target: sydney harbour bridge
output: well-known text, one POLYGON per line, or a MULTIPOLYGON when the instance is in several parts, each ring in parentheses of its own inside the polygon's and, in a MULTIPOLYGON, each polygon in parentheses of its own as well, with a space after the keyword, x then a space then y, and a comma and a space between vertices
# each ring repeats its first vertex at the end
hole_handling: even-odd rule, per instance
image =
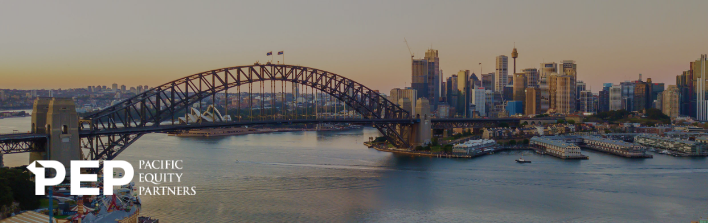
MULTIPOLYGON (((518 124, 522 119, 508 118, 486 119, 462 118, 432 118, 429 112, 413 116, 407 111, 377 92, 351 79, 326 71, 310 67, 276 64, 257 64, 231 67, 206 71, 174 80, 150 89, 101 110, 78 116, 72 99, 54 98, 36 98, 32 114, 32 124, 30 133, 0 135, 0 154, 31 152, 30 159, 50 159, 65 162, 78 159, 97 160, 112 160, 145 134, 195 129, 204 129, 271 124, 347 123, 371 125, 378 129, 388 142, 399 148, 412 148, 425 142, 433 129, 447 129, 455 127, 467 127, 496 126, 501 123, 518 124), (289 89, 295 102, 302 91, 314 95, 322 95, 343 105, 354 115, 340 117, 313 114, 317 106, 300 109, 287 109, 285 97, 289 89), (229 107, 247 108, 229 120, 216 120, 212 122, 179 122, 194 109, 229 107), (281 101, 271 100, 267 106, 262 100, 255 102, 250 98, 256 87, 259 95, 270 94, 273 98, 281 96, 281 101), (218 105, 217 98, 223 99, 224 105, 218 105), (248 99, 244 101, 241 94, 248 95, 248 99)), ((328 109, 338 109, 336 105, 328 109)), ((228 108, 222 112, 228 114, 228 108)))

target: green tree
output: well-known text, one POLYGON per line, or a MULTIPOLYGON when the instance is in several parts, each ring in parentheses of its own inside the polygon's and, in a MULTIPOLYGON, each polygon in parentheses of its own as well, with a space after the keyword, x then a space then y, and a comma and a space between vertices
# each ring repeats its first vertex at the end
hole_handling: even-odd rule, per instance
POLYGON ((28 170, 23 168, 19 169, 11 168, 0 169, 0 187, 6 187, 10 188, 11 193, 14 200, 20 203, 20 208, 24 210, 31 209, 35 209, 39 207, 39 197, 34 194, 35 185, 30 179, 30 174, 28 170))
POLYGON ((575 124, 575 121, 573 120, 566 120, 568 124, 575 124))
POLYGON ((504 122, 502 124, 501 122, 498 126, 498 127, 502 127, 505 128, 509 127, 509 124, 504 122))
POLYGON ((514 140, 510 140, 509 143, 509 145, 516 145, 517 142, 514 140))
POLYGON ((523 142, 523 144, 528 145, 530 143, 529 139, 524 139, 523 142))
POLYGON ((431 145, 434 146, 438 146, 438 138, 436 137, 432 137, 431 140, 431 145))

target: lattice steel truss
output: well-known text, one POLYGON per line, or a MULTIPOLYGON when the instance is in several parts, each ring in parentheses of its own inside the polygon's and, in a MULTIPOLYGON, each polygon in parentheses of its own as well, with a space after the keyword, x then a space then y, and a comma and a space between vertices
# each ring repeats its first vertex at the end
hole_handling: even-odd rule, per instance
MULTIPOLYGON (((257 64, 253 65, 223 68, 199 73, 175 80, 148 90, 105 109, 83 117, 79 128, 82 133, 82 147, 89 150, 87 158, 97 160, 112 159, 145 133, 136 134, 130 130, 159 125, 169 122, 174 125, 181 111, 186 112, 193 104, 209 98, 215 99, 217 94, 223 92, 228 98, 228 90, 242 86, 251 83, 273 81, 287 82, 300 86, 305 86, 327 94, 344 103, 364 119, 376 120, 381 119, 412 119, 409 113, 377 92, 357 82, 333 73, 313 68, 289 65, 257 64)), ((396 123, 374 123, 375 127, 391 142, 398 147, 409 147, 410 130, 409 125, 396 123)), ((269 118, 286 120, 305 118, 290 114, 275 114, 269 118)))

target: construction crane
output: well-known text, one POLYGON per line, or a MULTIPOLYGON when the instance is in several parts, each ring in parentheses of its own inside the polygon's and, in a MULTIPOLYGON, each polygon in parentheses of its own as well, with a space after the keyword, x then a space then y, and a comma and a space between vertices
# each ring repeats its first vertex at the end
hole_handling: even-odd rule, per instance
POLYGON ((405 38, 404 36, 404 42, 405 42, 410 54, 411 54, 411 59, 415 58, 414 57, 414 55, 411 50, 408 44, 406 39, 405 38))

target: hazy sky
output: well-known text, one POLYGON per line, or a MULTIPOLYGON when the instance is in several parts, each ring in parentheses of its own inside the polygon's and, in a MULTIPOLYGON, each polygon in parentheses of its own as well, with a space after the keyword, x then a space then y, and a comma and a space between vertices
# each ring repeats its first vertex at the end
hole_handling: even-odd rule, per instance
POLYGON ((578 76, 598 92, 602 83, 637 79, 639 72, 655 81, 674 85, 676 75, 687 69, 689 62, 708 52, 708 0, 684 1, 599 1, 538 1, 534 0, 510 1, 356 1, 0 1, 0 88, 73 88, 91 85, 158 85, 191 74, 222 67, 253 64, 256 60, 267 61, 266 52, 285 50, 287 63, 313 67, 346 76, 374 89, 387 93, 392 87, 403 87, 411 81, 410 55, 402 38, 407 39, 417 59, 431 46, 438 51, 445 79, 463 68, 479 74, 481 61, 485 73, 493 72, 495 57, 502 54, 509 56, 515 42, 518 49, 517 70, 538 66, 542 62, 572 59, 578 63, 578 76))

